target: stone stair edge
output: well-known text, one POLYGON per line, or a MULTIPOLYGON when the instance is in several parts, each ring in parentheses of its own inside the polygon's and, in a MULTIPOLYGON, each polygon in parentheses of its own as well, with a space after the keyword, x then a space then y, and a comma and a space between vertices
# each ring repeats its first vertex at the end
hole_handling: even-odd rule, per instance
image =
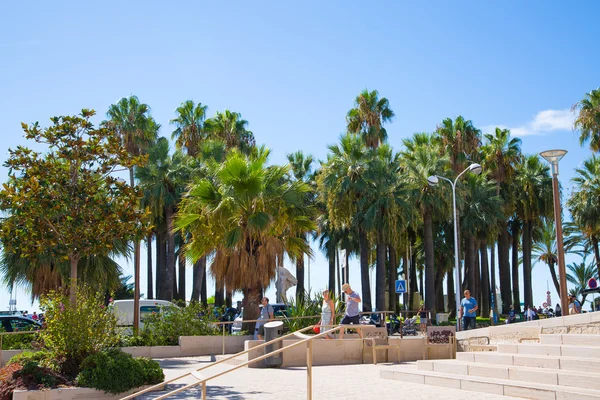
POLYGON ((597 396, 600 400, 600 390, 589 389, 571 386, 566 386, 543 384, 532 382, 492 378, 479 376, 463 375, 413 369, 409 370, 401 370, 390 368, 386 369, 382 369, 379 376, 384 379, 396 380, 393 376, 390 378, 384 376, 386 371, 406 374, 444 378, 452 380, 466 381, 478 383, 487 383, 512 387, 530 389, 567 393, 573 395, 582 394, 580 395, 597 396))
MULTIPOLYGON (((600 378, 600 373, 596 372, 580 371, 551 368, 544 367, 544 368, 506 364, 498 364, 479 362, 474 362, 458 360, 439 359, 441 360, 417 360, 417 368, 420 363, 427 364, 431 363, 435 364, 436 363, 465 365, 481 366, 483 368, 487 368, 510 369, 528 372, 555 373, 569 374, 593 378, 600 378)), ((459 376, 465 376, 458 373, 452 375, 459 376)), ((469 377, 473 375, 465 375, 469 377)))
MULTIPOLYGON (((563 359, 569 361, 576 361, 589 362, 591 358, 554 355, 534 354, 512 353, 504 353, 492 351, 488 352, 473 351, 471 352, 457 352, 457 358, 458 354, 475 355, 479 355, 483 354, 501 357, 512 356, 510 357, 528 358, 535 357, 533 358, 552 359, 563 359)), ((600 358, 596 361, 600 362, 600 358)), ((462 361, 461 359, 456 361, 462 361)))

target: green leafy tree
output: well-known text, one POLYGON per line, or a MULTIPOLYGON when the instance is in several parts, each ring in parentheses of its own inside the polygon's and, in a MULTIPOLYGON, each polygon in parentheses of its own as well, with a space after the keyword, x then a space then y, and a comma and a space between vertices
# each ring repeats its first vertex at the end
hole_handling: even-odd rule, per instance
POLYGON ((33 259, 41 254, 70 262, 70 278, 71 302, 76 302, 78 264, 82 257, 91 254, 98 256, 107 255, 112 249, 115 241, 133 239, 143 234, 145 213, 139 211, 137 205, 141 196, 135 189, 110 174, 118 166, 132 167, 143 160, 139 157, 132 156, 122 147, 118 136, 108 128, 95 128, 90 119, 95 113, 91 110, 83 110, 80 116, 64 116, 52 118, 52 125, 43 129, 36 123, 32 125, 22 124, 26 138, 48 145, 49 153, 42 155, 22 146, 10 151, 9 158, 4 165, 9 168, 9 180, 0 192, 0 206, 7 214, 0 228, 0 236, 5 252, 18 254, 22 257, 33 259))
POLYGON ((578 111, 578 114, 574 122, 574 127, 580 130, 580 143, 583 147, 585 143, 589 142, 590 149, 595 152, 600 152, 600 88, 599 88, 585 94, 584 98, 573 107, 573 111, 578 111))
MULTIPOLYGON (((537 240, 533 243, 532 254, 534 262, 544 262, 548 267, 556 292, 560 294, 560 286, 555 267, 558 263, 556 240, 556 233, 554 221, 549 218, 545 218, 543 224, 538 227, 539 231, 537 240)), ((567 248, 567 240, 565 240, 565 248, 567 248)), ((565 233, 568 233, 567 229, 565 229, 565 233)))
POLYGON ((587 282, 592 278, 598 279, 597 271, 592 264, 586 264, 585 259, 582 262, 569 264, 567 266, 567 275, 566 277, 567 281, 574 285, 573 291, 575 296, 579 296, 581 294, 582 298, 580 303, 583 307, 587 294, 580 293, 587 287, 587 282))

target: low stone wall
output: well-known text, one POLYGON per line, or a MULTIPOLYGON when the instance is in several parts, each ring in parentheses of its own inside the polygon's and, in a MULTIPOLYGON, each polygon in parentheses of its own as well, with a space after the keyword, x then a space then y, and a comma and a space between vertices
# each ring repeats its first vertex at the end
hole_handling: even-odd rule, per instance
MULTIPOLYGON (((33 390, 29 391, 25 390, 16 390, 13 394, 13 400, 77 400, 81 399, 102 400, 116 400, 134 393, 149 387, 150 386, 144 386, 139 388, 133 389, 127 392, 115 395, 109 394, 99 390, 88 388, 80 388, 76 387, 56 389, 38 390, 33 390)), ((164 386, 156 389, 157 390, 163 390, 164 386)))
MULTIPOLYGON (((372 353, 370 348, 363 348, 363 339, 336 339, 326 340, 313 340, 313 366, 372 363, 372 353)), ((400 338, 393 337, 388 340, 392 343, 396 341, 400 341, 400 356, 402 362, 421 360, 426 357, 426 339, 422 337, 410 337, 400 338)), ((283 362, 282 367, 306 367, 306 345, 299 345, 283 352, 283 362)), ((429 359, 447 359, 449 355, 449 345, 429 345, 429 359)), ((265 354, 262 348, 248 353, 248 360, 252 360, 265 354)), ((246 350, 251 349, 264 343, 263 341, 248 340, 246 344, 246 350)), ((389 362, 397 362, 397 352, 393 349, 387 351, 389 362)), ((250 368, 265 368, 264 361, 258 361, 249 365, 250 368)), ((378 350, 378 361, 382 362, 386 360, 385 354, 386 350, 378 350)), ((290 345, 300 340, 283 340, 283 348, 290 345)))

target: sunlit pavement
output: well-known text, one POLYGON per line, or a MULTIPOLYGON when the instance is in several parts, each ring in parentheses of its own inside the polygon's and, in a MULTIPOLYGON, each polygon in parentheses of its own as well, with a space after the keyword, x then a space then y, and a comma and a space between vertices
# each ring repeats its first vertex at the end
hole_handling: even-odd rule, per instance
MULTIPOLYGON (((515 399, 510 397, 402 382, 379 378, 381 368, 388 368, 393 364, 363 365, 327 366, 313 367, 313 399, 378 399, 407 398, 413 400, 436 399, 484 400, 515 399)), ((208 382, 207 395, 208 399, 221 399, 236 400, 247 399, 276 400, 306 399, 306 368, 264 369, 251 369, 244 367, 208 382)), ((157 360, 163 368, 167 379, 209 364, 212 360, 209 356, 157 360)), ((169 397, 173 399, 201 399, 200 387, 169 397)), ((233 367, 221 364, 201 372, 205 376, 210 376, 233 367)), ((196 381, 191 376, 166 387, 169 391, 196 381)), ((142 399, 152 399, 166 392, 155 392, 142 397, 142 399)))

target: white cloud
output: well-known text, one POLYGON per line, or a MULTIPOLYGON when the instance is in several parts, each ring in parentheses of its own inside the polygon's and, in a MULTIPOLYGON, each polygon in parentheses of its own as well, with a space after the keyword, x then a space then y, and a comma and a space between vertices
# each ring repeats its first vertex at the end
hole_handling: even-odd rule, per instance
POLYGON ((522 125, 514 127, 510 127, 503 125, 488 125, 481 128, 484 133, 489 133, 494 131, 496 127, 503 129, 510 129, 512 136, 521 136, 542 135, 549 132, 556 131, 572 130, 575 117, 574 112, 569 109, 557 110, 550 109, 539 112, 534 116, 532 120, 522 125))

